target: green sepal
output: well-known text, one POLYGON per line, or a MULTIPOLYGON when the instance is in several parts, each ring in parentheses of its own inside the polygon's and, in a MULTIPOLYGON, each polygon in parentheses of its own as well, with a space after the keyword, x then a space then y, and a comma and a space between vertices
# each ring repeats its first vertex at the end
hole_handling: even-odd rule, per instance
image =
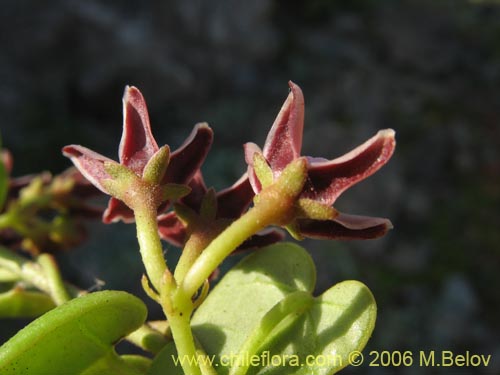
POLYGON ((183 197, 187 195, 191 192, 191 188, 189 186, 181 184, 169 183, 162 186, 162 197, 163 201, 174 201, 183 197))
POLYGON ((101 183, 108 194, 116 198, 125 202, 126 194, 131 188, 131 186, 136 186, 140 185, 140 178, 131 170, 125 166, 113 161, 106 161, 104 164, 104 168, 106 172, 111 178, 102 180, 101 183))
POLYGON ((127 365, 114 351, 114 344, 120 339, 144 324, 147 313, 146 307, 142 301, 128 293, 116 291, 103 291, 89 294, 72 300, 50 311, 31 323, 0 347, 0 371, 1 375, 83 374, 87 375, 110 374, 139 375, 139 371, 127 365))
POLYGON ((299 228, 295 220, 285 226, 285 228, 288 232, 294 239, 298 241, 302 241, 304 238, 300 233, 299 228))
POLYGON ((317 201, 310 199, 305 198, 301 198, 297 200, 296 206, 297 210, 296 217, 303 218, 307 218, 317 220, 332 220, 338 215, 338 211, 333 208, 334 207, 324 205, 317 201))
POLYGON ((262 154, 258 152, 255 152, 253 158, 253 168, 262 187, 263 188, 270 186, 273 182, 273 174, 272 170, 268 164, 266 160, 262 154))
POLYGON ((168 166, 170 159, 170 150, 168 145, 164 145, 151 157, 144 168, 142 177, 144 181, 146 181, 151 184, 160 184, 164 176, 168 166))
POLYGON ((304 186, 304 184, 307 178, 307 160, 304 158, 299 158, 289 163, 286 167, 281 174, 276 182, 279 187, 280 191, 287 196, 295 198, 300 194, 304 186))

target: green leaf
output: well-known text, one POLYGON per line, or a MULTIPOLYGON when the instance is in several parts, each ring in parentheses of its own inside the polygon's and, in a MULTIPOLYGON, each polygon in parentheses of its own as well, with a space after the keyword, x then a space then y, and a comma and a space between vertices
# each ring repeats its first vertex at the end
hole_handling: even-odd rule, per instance
POLYGON ((356 353, 362 351, 371 335, 375 325, 376 315, 376 306, 374 298, 368 288, 363 284, 357 281, 344 281, 334 286, 320 296, 316 297, 312 308, 295 321, 289 330, 282 335, 275 337, 263 348, 262 352, 269 353, 269 361, 279 359, 282 363, 274 366, 262 360, 264 366, 251 368, 247 374, 271 375, 287 375, 292 374, 311 375, 330 375, 349 365, 351 360, 355 359, 356 353))
POLYGON ((298 246, 294 244, 281 243, 260 250, 247 257, 224 277, 214 289, 193 316, 192 323, 194 333, 203 348, 209 353, 217 354, 228 353, 237 353, 250 333, 258 326, 263 315, 287 295, 298 290, 312 292, 316 276, 313 262, 309 255, 298 246))
POLYGON ((14 288, 4 293, 0 293, 0 318, 30 318, 37 317, 52 309, 56 306, 52 299, 47 294, 33 291, 27 291, 22 288, 14 287, 14 288))
MULTIPOLYGON (((208 355, 208 360, 214 360, 214 367, 218 374, 273 374, 286 375, 291 374, 316 375, 331 374, 348 365, 350 354, 363 349, 374 327, 376 314, 376 306, 372 295, 366 286, 356 281, 348 281, 335 285, 319 297, 313 298, 312 293, 315 283, 315 267, 306 251, 295 244, 279 243, 254 252, 226 274, 195 313, 192 321, 193 331, 201 346, 208 355), (239 361, 240 366, 233 366, 239 361)), ((166 373, 173 375, 183 374, 179 364, 174 363, 177 359, 173 345, 167 345, 154 361, 149 375, 166 373)))
POLYGON ((151 359, 140 355, 125 355, 121 356, 122 361, 123 360, 129 365, 132 367, 136 368, 142 372, 142 373, 146 373, 149 369, 151 365, 151 359))
POLYGON ((113 346, 120 339, 136 329, 145 321, 147 311, 143 302, 129 293, 114 291, 103 291, 89 294, 70 301, 50 311, 30 324, 18 333, 0 348, 0 374, 5 375, 11 374, 22 375, 84 374, 86 375, 113 374, 136 375, 142 373, 130 366, 115 353, 113 346))

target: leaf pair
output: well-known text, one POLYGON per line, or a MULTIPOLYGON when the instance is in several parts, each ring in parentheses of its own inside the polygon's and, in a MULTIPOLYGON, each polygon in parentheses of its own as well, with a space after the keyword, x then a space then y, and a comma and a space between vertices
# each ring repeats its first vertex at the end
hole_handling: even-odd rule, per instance
MULTIPOLYGON (((311 296, 316 280, 315 266, 307 252, 295 244, 281 243, 260 250, 247 257, 221 280, 194 315, 192 320, 193 332, 207 356, 203 361, 212 361, 217 374, 241 375, 246 374, 310 374, 321 375, 336 372, 348 365, 351 353, 362 350, 369 338, 374 327, 376 315, 376 306, 372 295, 366 286, 356 281, 345 281, 334 286, 318 297, 311 296)), ((173 344, 168 344, 153 363, 149 374, 183 374, 178 361, 194 359, 177 358, 173 344)))

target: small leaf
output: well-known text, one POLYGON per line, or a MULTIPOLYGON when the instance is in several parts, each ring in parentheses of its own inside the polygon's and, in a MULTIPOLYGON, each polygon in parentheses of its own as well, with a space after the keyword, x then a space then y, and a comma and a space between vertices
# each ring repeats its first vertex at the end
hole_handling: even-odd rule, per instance
POLYGON ((115 291, 104 291, 93 293, 77 298, 50 311, 30 324, 19 332, 0 348, 0 374, 5 375, 11 374, 22 375, 77 374, 112 374, 137 375, 141 373, 129 366, 115 353, 113 346, 117 341, 142 325, 145 320, 147 311, 143 302, 128 293, 115 291))
POLYGON ((332 287, 320 296, 316 297, 312 308, 295 321, 289 330, 280 336, 274 337, 267 347, 261 349, 269 352, 271 356, 282 359, 283 363, 279 366, 264 366, 260 368, 254 367, 248 371, 248 375, 260 374, 287 375, 291 374, 310 375, 332 375, 350 364, 352 353, 362 351, 371 335, 375 325, 376 315, 376 305, 372 294, 365 285, 357 281, 344 281, 332 287))
POLYGON ((32 318, 37 317, 56 307, 55 303, 47 294, 33 291, 27 291, 22 288, 16 287, 5 293, 0 293, 0 318, 32 318))

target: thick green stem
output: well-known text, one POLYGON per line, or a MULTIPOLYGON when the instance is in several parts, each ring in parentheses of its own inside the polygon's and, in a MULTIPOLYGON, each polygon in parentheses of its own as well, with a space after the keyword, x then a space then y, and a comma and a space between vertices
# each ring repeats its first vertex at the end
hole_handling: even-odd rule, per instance
POLYGON ((272 219, 262 211, 262 205, 258 205, 249 210, 242 216, 223 231, 219 236, 215 238, 196 260, 187 273, 181 285, 182 289, 186 295, 194 295, 204 282, 217 267, 221 264, 224 259, 242 243, 247 239, 259 231, 272 223, 272 219))
POLYGON ((137 234, 142 260, 146 269, 146 272, 152 284, 157 291, 161 292, 162 285, 161 281, 167 268, 160 239, 158 232, 158 229, 156 209, 150 209, 146 208, 134 210, 137 230, 137 234))
POLYGON ((185 375, 202 375, 201 371, 197 362, 197 352, 190 324, 190 320, 193 309, 193 305, 190 297, 177 290, 171 298, 171 307, 169 308, 163 304, 164 311, 167 317, 180 361, 185 375))
POLYGON ((48 254, 41 254, 38 258, 38 262, 42 267, 45 273, 46 279, 47 279, 50 292, 50 295, 56 304, 60 305, 70 300, 71 297, 66 289, 58 267, 54 257, 48 254))
MULTIPOLYGON (((192 358, 196 358, 196 350, 193 336, 190 325, 190 319, 193 309, 192 301, 189 295, 184 294, 178 290, 171 293, 172 284, 165 282, 168 269, 163 254, 160 238, 158 232, 156 209, 149 209, 146 205, 142 210, 138 209, 134 210, 137 228, 137 235, 140 247, 141 256, 146 269, 147 274, 153 286, 160 295, 162 307, 169 323, 172 334, 179 357, 192 358)), ((186 360, 183 364, 183 370, 186 375, 201 375, 201 370, 196 364, 186 360)))

